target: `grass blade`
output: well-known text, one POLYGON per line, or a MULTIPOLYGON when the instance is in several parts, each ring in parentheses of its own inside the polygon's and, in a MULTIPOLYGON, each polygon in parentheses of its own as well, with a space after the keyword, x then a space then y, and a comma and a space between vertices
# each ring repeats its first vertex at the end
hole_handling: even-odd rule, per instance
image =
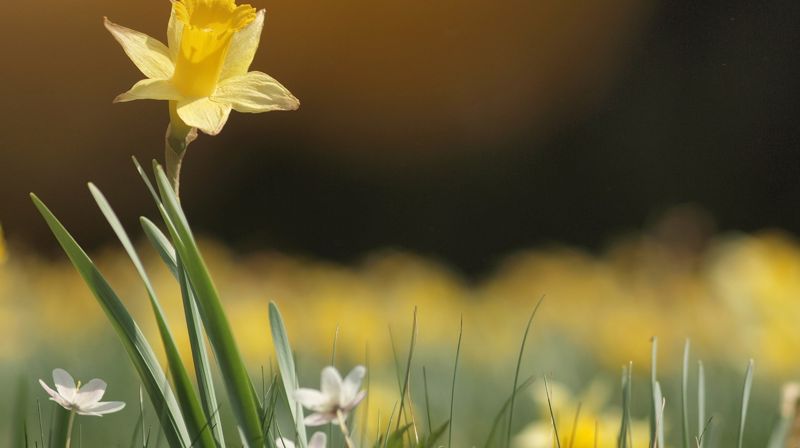
POLYGON ((737 443, 738 448, 742 448, 743 444, 744 433, 748 406, 751 393, 752 383, 753 377, 754 361, 751 359, 748 364, 746 372, 743 386, 741 411, 740 415, 738 436, 737 443))
MULTIPOLYGON (((408 394, 408 389, 410 381, 411 368, 418 330, 417 325, 417 309, 415 306, 413 313, 413 318, 411 339, 409 349, 403 383, 402 384, 400 403, 400 407, 398 413, 398 419, 395 431, 399 431, 402 417, 404 413, 405 405, 405 401, 408 394)), ((405 414, 410 416, 410 410, 405 414)), ((411 417, 413 423, 413 414, 411 417)))
MULTIPOLYGON (((527 323, 520 349, 516 367, 514 380, 512 389, 512 393, 517 389, 522 360, 527 339, 534 318, 545 297, 541 297, 534 308, 527 323)), ((506 447, 510 446, 511 435, 512 431, 514 407, 515 403, 515 394, 512 394, 509 411, 509 415, 506 438, 506 447)))
POLYGON ((255 390, 249 377, 218 294, 182 209, 161 166, 155 164, 156 178, 164 209, 174 229, 170 228, 174 249, 184 264, 187 276, 195 292, 199 310, 226 386, 233 413, 249 445, 253 447, 264 445, 264 437, 261 431, 261 410, 257 399, 255 390))
POLYGON ((630 408, 632 376, 632 363, 629 363, 628 366, 623 367, 622 376, 623 408, 623 412, 621 426, 618 438, 618 448, 630 448, 628 442, 628 437, 631 426, 631 413, 630 408))
POLYGON ((142 263, 124 228, 105 197, 102 193, 94 184, 89 183, 89 189, 99 208, 123 246, 145 287, 156 320, 159 333, 163 343, 169 368, 173 378, 178 402, 182 410, 187 429, 193 440, 197 439, 196 446, 214 448, 216 444, 211 432, 203 429, 210 420, 204 414, 199 400, 183 363, 159 301, 142 263))
POLYGON ((548 406, 549 412, 550 417, 554 432, 555 445, 559 448, 561 448, 561 444, 560 439, 558 432, 558 427, 555 415, 552 406, 550 389, 548 383, 546 375, 544 378, 544 384, 548 406))
POLYGON ((463 314, 460 319, 459 333, 458 335, 457 346, 454 364, 453 375, 451 385, 451 396, 449 416, 448 439, 448 447, 452 447, 452 433, 454 412, 455 392, 455 388, 460 354, 463 332, 463 314))
POLYGON ((650 429, 650 439, 649 446, 654 448, 657 438, 657 417, 659 410, 661 399, 656 395, 657 379, 657 362, 658 340, 655 336, 651 338, 651 379, 650 383, 651 389, 650 429))
POLYGON ((698 360, 698 425, 697 448, 702 448, 705 429, 707 425, 705 417, 706 409, 705 375, 703 362, 698 360))
POLYGON ((277 306, 274 302, 270 302, 269 307, 269 320, 273 343, 277 355, 278 365, 290 411, 296 428, 298 445, 304 448, 307 442, 302 406, 294 399, 294 392, 299 386, 293 357, 286 329, 281 315, 277 306))
POLYGON ((523 390, 530 386, 535 381, 535 377, 529 377, 507 398, 500 410, 495 417, 490 432, 484 445, 484 448, 489 448, 496 446, 493 442, 498 429, 499 429, 501 421, 509 407, 513 396, 518 394, 523 390))
POLYGON ((690 344, 690 340, 687 338, 684 346, 682 367, 681 386, 682 425, 683 445, 684 448, 690 448, 690 434, 688 408, 688 388, 689 366, 690 344))
POLYGON ((139 328, 111 287, 88 256, 64 227, 38 197, 32 194, 31 198, 61 246, 96 298, 112 324, 134 365, 154 406, 165 409, 161 423, 164 433, 173 447, 187 447, 190 438, 178 404, 152 349, 139 328))

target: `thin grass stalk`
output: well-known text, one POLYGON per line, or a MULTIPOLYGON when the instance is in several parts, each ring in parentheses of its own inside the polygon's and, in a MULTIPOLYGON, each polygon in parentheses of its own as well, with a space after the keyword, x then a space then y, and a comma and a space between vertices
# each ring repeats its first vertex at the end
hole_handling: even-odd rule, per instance
MULTIPOLYGON (((537 303, 532 312, 527 323, 521 344, 517 361, 513 385, 512 389, 512 393, 517 389, 520 371, 525 347, 528 335, 534 318, 538 310, 544 299, 543 295, 537 303)), ((508 448, 510 444, 513 422, 513 417, 515 402, 515 394, 512 396, 509 411, 508 423, 506 437, 506 447, 508 448)))

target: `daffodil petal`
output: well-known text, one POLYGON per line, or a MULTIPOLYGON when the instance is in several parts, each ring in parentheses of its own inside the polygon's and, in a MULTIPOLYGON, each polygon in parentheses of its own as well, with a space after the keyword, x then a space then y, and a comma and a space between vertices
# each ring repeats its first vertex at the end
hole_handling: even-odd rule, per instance
POLYGON ((221 81, 233 76, 242 75, 246 73, 253 60, 258 47, 263 27, 265 15, 265 10, 258 11, 255 19, 243 29, 239 31, 233 36, 229 50, 220 75, 221 81))
POLYGON ((143 79, 135 84, 131 89, 126 92, 119 95, 114 99, 114 103, 146 99, 155 100, 180 100, 182 96, 170 81, 166 79, 143 79))
POLYGON ((168 43, 168 49, 171 61, 175 61, 180 47, 180 41, 183 30, 183 24, 176 16, 173 8, 171 8, 171 12, 168 24, 167 33, 168 43))
POLYGON ((84 415, 100 416, 111 413, 116 412, 124 408, 126 404, 120 401, 112 401, 110 402, 99 402, 94 405, 84 409, 79 410, 78 413, 84 415))
POLYGON ((63 369, 55 368, 52 373, 54 382, 59 395, 68 402, 72 402, 77 391, 73 377, 63 369))
POLYGON ((308 448, 325 448, 327 440, 326 434, 322 432, 316 432, 310 439, 308 444, 308 448))
POLYGON ((323 369, 321 373, 321 390, 322 394, 335 400, 339 400, 342 383, 342 379, 338 371, 333 366, 328 366, 323 369))
POLYGON ((174 71, 174 64, 170 56, 169 49, 161 42, 145 34, 116 24, 105 18, 104 21, 105 26, 122 47, 125 52, 134 64, 143 74, 149 78, 163 79, 171 77, 174 71))
POLYGON ((336 419, 336 415, 331 413, 314 413, 304 418, 303 423, 307 426, 320 426, 331 422, 336 419))
POLYGON ((101 400, 108 385, 103 380, 97 379, 93 379, 81 387, 78 391, 74 399, 75 405, 80 408, 85 408, 93 406, 101 400))
POLYGON ((177 106, 177 112, 179 117, 189 126, 199 129, 205 133, 211 135, 216 135, 221 131, 228 118, 231 111, 231 105, 220 103, 207 98, 199 98, 197 99, 180 101, 177 106))
POLYGON ((225 79, 219 83, 212 97, 216 101, 230 104, 237 112, 257 113, 278 110, 296 110, 299 106, 299 100, 277 81, 271 77, 261 72, 256 71, 225 79))

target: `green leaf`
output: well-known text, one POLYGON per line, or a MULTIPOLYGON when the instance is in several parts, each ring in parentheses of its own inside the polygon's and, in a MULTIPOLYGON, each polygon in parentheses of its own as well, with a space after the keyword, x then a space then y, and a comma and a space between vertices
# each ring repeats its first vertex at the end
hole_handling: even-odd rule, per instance
POLYGON ((207 421, 211 425, 214 436, 220 448, 225 448, 225 444, 220 415, 218 411, 219 407, 213 382, 210 363, 204 339, 204 332, 195 297, 182 266, 178 263, 180 276, 179 280, 182 296, 185 315, 195 371, 203 407, 207 421))
POLYGON ((423 438, 417 448, 433 448, 436 446, 436 442, 441 438, 449 426, 450 421, 447 421, 441 425, 423 438))
MULTIPOLYGON (((386 448, 403 448, 403 439, 407 431, 411 428, 412 424, 408 423, 398 428, 393 432, 381 437, 375 444, 375 448, 383 447, 386 448)), ((399 414, 398 417, 399 420, 399 414)))
POLYGON ((264 445, 264 436, 261 430, 260 416, 262 414, 255 391, 236 343, 228 320, 221 303, 218 293, 195 240, 183 211, 161 166, 155 164, 156 179, 166 217, 165 222, 169 228, 175 250, 184 265, 188 279, 196 296, 199 311, 208 337, 217 359, 234 415, 247 443, 253 448, 264 445))
POLYGON ((751 393, 752 383, 753 377, 754 361, 751 359, 748 364, 745 376, 742 395, 741 410, 739 422, 738 440, 737 447, 742 448, 748 407, 751 393))
POLYGON ((198 398, 181 358, 177 347, 152 284, 136 251, 121 223, 103 194, 94 184, 89 183, 89 189, 99 208, 115 233, 132 262, 146 289, 164 347, 170 372, 175 383, 177 398, 182 410, 189 433, 193 440, 197 439, 196 446, 213 448, 217 445, 207 424, 211 421, 204 414, 198 398))
POLYGON ((61 246, 88 286, 111 322, 135 367, 155 408, 164 410, 160 420, 163 431, 172 447, 189 447, 190 438, 177 402, 153 351, 138 326, 116 294, 88 256, 40 199, 32 194, 31 198, 61 246))
POLYGON ((193 290, 186 277, 183 267, 179 265, 174 249, 167 238, 154 223, 142 216, 140 222, 148 239, 181 286, 184 310, 187 324, 195 371, 206 420, 211 424, 214 437, 221 448, 225 447, 224 437, 218 407, 209 358, 204 338, 202 323, 193 290))
POLYGON ((293 357, 286 329, 281 315, 277 306, 274 302, 270 302, 269 307, 269 316, 270 328, 274 347, 276 352, 279 369, 289 408, 296 428, 297 434, 298 445, 305 448, 307 441, 302 406, 294 399, 294 391, 299 388, 299 382, 297 376, 293 357))

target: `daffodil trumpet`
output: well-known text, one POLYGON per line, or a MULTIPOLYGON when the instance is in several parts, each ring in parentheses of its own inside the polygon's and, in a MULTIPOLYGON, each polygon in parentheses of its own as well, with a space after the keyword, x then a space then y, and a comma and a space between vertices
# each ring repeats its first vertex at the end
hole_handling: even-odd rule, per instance
POLYGON ((248 71, 258 46, 265 16, 264 10, 258 11, 250 5, 237 5, 234 0, 174 0, 167 31, 167 45, 145 34, 115 24, 105 18, 105 25, 131 60, 146 78, 134 84, 131 89, 115 98, 114 102, 124 102, 143 99, 164 100, 169 102, 170 120, 166 137, 166 163, 168 173, 177 192, 181 163, 187 147, 197 136, 197 130, 210 135, 216 135, 222 130, 232 110, 248 113, 257 113, 278 110, 296 110, 300 102, 279 82, 262 72, 248 71))

